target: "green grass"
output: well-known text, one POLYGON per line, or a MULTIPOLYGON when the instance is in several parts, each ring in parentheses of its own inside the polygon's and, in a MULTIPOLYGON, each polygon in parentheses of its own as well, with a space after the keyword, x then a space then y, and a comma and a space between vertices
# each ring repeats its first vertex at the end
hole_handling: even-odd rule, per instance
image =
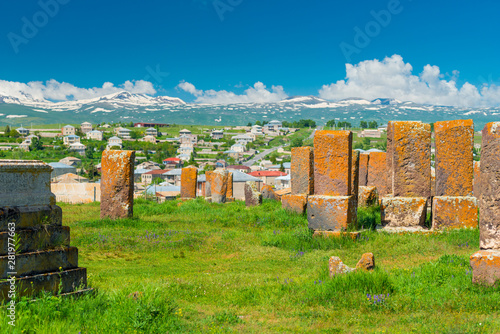
MULTIPOLYGON (((463 230, 434 235, 391 234, 366 231, 359 240, 314 238, 308 229, 306 216, 285 212, 277 202, 267 201, 260 207, 248 208, 240 201, 223 205, 206 203, 201 199, 185 202, 174 201, 160 204, 137 199, 134 208, 134 219, 99 220, 99 204, 75 205, 62 204, 64 224, 71 227, 71 244, 79 248, 80 266, 87 268, 90 286, 97 292, 76 299, 45 296, 36 302, 19 301, 17 312, 17 333, 109 333, 224 333, 254 332, 357 333, 496 333, 500 327, 500 288, 488 288, 472 285, 468 258, 479 246, 479 230, 463 230), (364 252, 374 252, 377 270, 329 278, 327 265, 330 256, 339 256, 348 266, 354 266, 364 252), (366 294, 386 296, 383 302, 375 303, 366 294)), ((366 228, 377 223, 377 208, 359 211, 359 216, 366 228)), ((2 330, 9 328, 4 310, 0 310, 0 326, 2 330)))

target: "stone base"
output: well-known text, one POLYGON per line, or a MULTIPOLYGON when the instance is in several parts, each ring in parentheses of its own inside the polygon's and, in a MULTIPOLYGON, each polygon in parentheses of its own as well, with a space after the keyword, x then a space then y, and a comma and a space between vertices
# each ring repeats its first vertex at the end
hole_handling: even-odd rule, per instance
POLYGON ((300 214, 302 214, 306 212, 307 203, 308 195, 304 194, 299 194, 301 195, 283 195, 281 199, 282 203, 282 208, 286 210, 300 214))
POLYGON ((397 233, 398 234, 440 234, 443 232, 441 231, 431 230, 423 227, 417 226, 419 227, 384 227, 379 225, 378 227, 377 225, 377 232, 397 233))
POLYGON ((27 228, 32 228, 41 225, 55 225, 62 226, 62 211, 60 207, 56 205, 45 205, 47 206, 27 207, 0 207, 0 231, 8 231, 8 223, 14 222, 16 226, 16 231, 27 228))
POLYGON ((355 240, 359 238, 361 234, 359 233, 361 232, 350 232, 330 231, 314 231, 313 236, 314 237, 335 238, 344 238, 342 237, 350 238, 353 240, 355 240))
POLYGON ((470 260, 470 264, 472 268, 472 282, 478 284, 486 285, 490 286, 497 285, 500 280, 500 250, 481 250, 471 255, 470 260))
MULTIPOLYGON (((31 276, 22 277, 15 280, 17 296, 21 296, 36 295, 43 291, 47 291, 54 294, 75 292, 79 287, 86 288, 87 284, 87 277, 86 268, 73 268, 75 269, 66 270, 31 276)), ((8 299, 8 294, 10 290, 10 281, 2 281, 0 284, 0 302, 8 299)))
POLYGON ((308 223, 309 229, 324 231, 341 231, 350 229, 355 227, 357 220, 357 208, 355 205, 355 201, 354 196, 334 196, 312 195, 308 197, 307 211, 308 223))
POLYGON ((476 228, 478 228, 478 210, 477 199, 474 197, 453 197, 439 196, 433 198, 433 212, 432 229, 443 229, 476 228))
POLYGON ((373 186, 360 186, 358 190, 358 206, 365 207, 374 206, 379 204, 379 198, 377 188, 373 186))
MULTIPOLYGON (((40 226, 36 229, 17 230, 17 234, 21 241, 17 250, 18 254, 43 250, 59 247, 69 247, 70 243, 70 228, 66 226, 49 225, 47 226, 40 226)), ((0 256, 8 255, 8 246, 9 232, 0 232, 0 256)))
POLYGON ((427 199, 423 197, 383 197, 381 200, 381 223, 387 227, 424 227, 427 209, 427 199))

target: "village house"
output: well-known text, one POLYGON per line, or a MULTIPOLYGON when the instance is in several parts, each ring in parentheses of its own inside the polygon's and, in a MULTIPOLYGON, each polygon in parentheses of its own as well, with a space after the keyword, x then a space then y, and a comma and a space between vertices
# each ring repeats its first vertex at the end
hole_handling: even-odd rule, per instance
POLYGON ((282 127, 282 122, 275 120, 273 120, 271 121, 265 125, 264 124, 264 129, 269 132, 278 132, 282 127))
POLYGON ((211 131, 211 138, 215 140, 223 139, 224 138, 224 134, 223 130, 215 129, 211 131))
POLYGON ((373 129, 365 129, 358 133, 358 137, 361 138, 381 138, 382 134, 382 131, 373 129))
POLYGON ((16 131, 22 136, 28 136, 30 132, 30 130, 22 127, 22 126, 16 129, 16 131))
POLYGON ((81 129, 82 133, 87 134, 87 133, 92 131, 93 127, 92 129, 92 124, 88 122, 83 122, 81 125, 81 129))
POLYGON ((147 142, 154 144, 156 144, 157 141, 155 137, 151 135, 146 135, 142 140, 142 141, 147 142))
POLYGON ((180 168, 176 168, 178 169, 173 169, 165 173, 164 172, 165 180, 166 180, 170 183, 176 186, 180 186, 181 184, 181 179, 182 169, 180 168))
POLYGON ((52 179, 51 183, 88 183, 89 179, 73 173, 67 173, 56 177, 52 179))
POLYGON ((181 168, 183 166, 183 162, 182 160, 178 158, 172 157, 173 158, 168 158, 164 160, 163 159, 163 163, 167 169, 181 168))
POLYGON ((226 167, 227 170, 233 172, 231 171, 236 170, 243 173, 247 173, 251 172, 251 168, 247 166, 241 165, 230 165, 226 167))
POLYGON ((246 144, 254 141, 254 139, 250 136, 247 134, 241 134, 239 135, 234 136, 230 139, 237 141, 235 142, 244 142, 246 144))
POLYGON ((158 132, 156 128, 152 127, 148 128, 147 128, 145 132, 146 136, 154 136, 154 137, 158 136, 158 132))
POLYGON ((191 131, 186 129, 183 129, 179 131, 179 136, 186 135, 191 135, 192 133, 191 131))
POLYGON ((143 184, 147 185, 151 184, 154 179, 159 178, 162 180, 166 180, 168 176, 164 175, 164 174, 170 171, 168 170, 156 169, 158 170, 151 170, 147 172, 142 174, 141 179, 143 184))
MULTIPOLYGON (((290 174, 291 168, 291 163, 289 162, 285 162, 284 161, 283 166, 285 173, 290 174)), ((267 167, 268 170, 273 171, 280 171, 281 167, 281 164, 278 164, 274 165, 267 167)))
MULTIPOLYGON (((260 190, 262 186, 262 182, 259 178, 251 176, 248 174, 241 172, 237 170, 230 170, 233 174, 233 196, 235 199, 244 200, 245 198, 245 194, 244 190, 246 181, 253 181, 257 183, 258 190, 260 190)), ((203 174, 198 176, 197 189, 197 193, 200 195, 204 195, 206 188, 206 176, 207 175, 203 174)))
POLYGON ((117 136, 123 139, 131 139, 131 130, 121 127, 117 128, 115 130, 116 137, 117 136))
POLYGON ((250 133, 257 136, 261 136, 265 134, 262 131, 262 126, 258 125, 253 125, 251 129, 250 133))
POLYGON ((18 146, 19 149, 27 152, 28 150, 29 152, 29 148, 31 144, 31 140, 26 140, 24 141, 20 144, 18 146))
POLYGON ((62 135, 65 136, 75 135, 76 133, 76 128, 70 125, 66 125, 62 127, 62 135))
POLYGON ((72 134, 74 135, 69 135, 64 137, 63 140, 63 141, 65 145, 70 145, 75 143, 79 143, 80 141, 80 137, 76 135, 72 134))
POLYGON ((69 166, 76 167, 80 165, 81 165, 82 160, 74 157, 66 157, 58 161, 61 163, 63 163, 69 166))
POLYGON ((74 151, 79 154, 83 156, 85 153, 86 146, 79 142, 76 142, 69 145, 69 149, 72 151, 74 151))
POLYGON ((235 143, 237 144, 232 145, 230 150, 233 151, 237 152, 238 153, 243 153, 247 150, 246 149, 244 145, 240 143, 235 143))
POLYGON ((120 137, 112 136, 108 141, 107 149, 111 148, 112 147, 118 147, 120 150, 122 147, 122 139, 118 138, 120 137))
POLYGON ((283 172, 277 171, 255 171, 247 174, 258 178, 261 179, 264 184, 265 185, 276 186, 277 182, 276 183, 276 178, 280 176, 286 176, 287 174, 283 172))
POLYGON ((93 130, 86 133, 86 138, 90 140, 94 140, 101 141, 103 140, 103 132, 97 130, 93 130))
POLYGON ((137 169, 142 169, 151 170, 160 169, 160 165, 157 163, 153 161, 146 161, 137 165, 137 169))

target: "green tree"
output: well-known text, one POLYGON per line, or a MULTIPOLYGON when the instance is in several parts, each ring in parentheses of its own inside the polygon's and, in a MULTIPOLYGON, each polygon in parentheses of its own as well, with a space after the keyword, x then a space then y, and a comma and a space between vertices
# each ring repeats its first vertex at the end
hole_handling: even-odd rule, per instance
POLYGON ((364 129, 368 127, 368 123, 365 121, 360 121, 360 128, 364 129))
POLYGON ((376 129, 378 127, 378 123, 375 121, 370 121, 368 125, 368 127, 372 129, 376 129))
POLYGON ((301 138, 294 138, 291 142, 291 147, 302 147, 303 145, 303 139, 301 138))
POLYGON ((285 167, 284 169, 283 160, 280 164, 279 172, 280 171, 281 172, 285 172, 285 167))
POLYGON ((4 136, 9 136, 9 135, 11 131, 10 127, 9 126, 8 124, 5 128, 4 132, 4 136))
POLYGON ((16 138, 20 137, 21 136, 17 130, 13 129, 12 128, 9 134, 9 137, 16 138))
POLYGON ((250 122, 248 122, 247 126, 251 127, 252 125, 252 123, 250 122))
POLYGON ((156 178, 153 178, 152 182, 150 183, 154 185, 155 184, 157 185, 165 181, 163 179, 159 177, 154 177, 156 178))
POLYGON ((326 122, 326 127, 333 128, 335 128, 336 124, 335 120, 330 120, 326 122))
POLYGON ((43 150, 43 147, 42 143, 38 138, 34 137, 33 139, 32 137, 31 143, 29 147, 29 150, 32 151, 36 151, 43 150))
POLYGON ((276 156, 272 155, 270 158, 270 161, 274 164, 276 164, 277 161, 276 156))

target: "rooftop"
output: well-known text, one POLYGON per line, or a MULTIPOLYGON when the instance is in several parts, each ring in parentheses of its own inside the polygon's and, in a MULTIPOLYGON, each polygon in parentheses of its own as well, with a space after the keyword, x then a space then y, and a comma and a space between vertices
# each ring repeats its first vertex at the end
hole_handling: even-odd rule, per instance
POLYGON ((253 176, 257 177, 261 176, 272 177, 284 176, 287 175, 286 173, 278 171, 255 171, 247 174, 253 176))

